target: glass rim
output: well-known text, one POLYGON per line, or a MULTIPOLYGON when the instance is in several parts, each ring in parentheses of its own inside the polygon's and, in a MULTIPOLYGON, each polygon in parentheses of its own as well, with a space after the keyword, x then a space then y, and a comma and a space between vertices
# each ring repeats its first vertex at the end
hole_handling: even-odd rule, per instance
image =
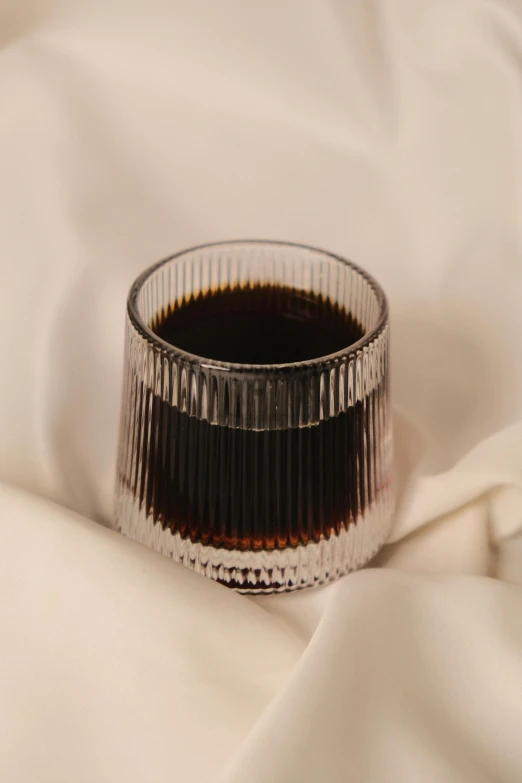
POLYGON ((389 314, 388 301, 383 289, 374 277, 359 265, 344 257, 317 247, 301 243, 280 240, 250 239, 236 239, 205 243, 190 247, 168 256, 145 269, 135 280, 131 286, 127 300, 127 312, 132 325, 144 339, 160 348, 173 358, 208 369, 227 372, 239 372, 243 375, 250 373, 254 375, 275 372, 322 369, 353 355, 374 341, 387 326, 389 314), (229 245, 247 245, 252 246, 263 245, 275 247, 300 249, 318 253, 350 268, 360 275, 371 288, 376 296, 379 312, 376 324, 357 341, 334 353, 308 360, 275 364, 250 364, 209 359, 186 351, 164 340, 153 331, 140 315, 137 302, 140 291, 150 276, 161 267, 186 255, 201 250, 223 247, 229 245))

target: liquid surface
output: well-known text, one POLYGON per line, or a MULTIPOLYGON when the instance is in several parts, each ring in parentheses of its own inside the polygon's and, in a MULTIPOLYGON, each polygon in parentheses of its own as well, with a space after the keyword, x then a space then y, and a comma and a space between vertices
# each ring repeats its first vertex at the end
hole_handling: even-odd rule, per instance
POLYGON ((169 310, 166 318, 152 327, 157 335, 174 346, 206 359, 249 364, 280 364, 317 359, 347 348, 363 336, 363 329, 352 316, 339 306, 314 294, 281 286, 257 285, 251 288, 236 288, 202 294, 179 307, 169 310))

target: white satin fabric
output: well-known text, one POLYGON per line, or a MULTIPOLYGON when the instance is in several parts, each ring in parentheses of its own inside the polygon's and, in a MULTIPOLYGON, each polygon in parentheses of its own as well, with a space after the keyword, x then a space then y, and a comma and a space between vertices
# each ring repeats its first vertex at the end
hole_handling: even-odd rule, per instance
POLYGON ((10 783, 182 782, 251 783, 473 783, 522 781, 522 423, 522 60, 522 2, 518 0, 269 0, 263 3, 241 0, 69 0, 4 0, 0 26, 0 290, 2 294, 0 342, 0 586, 0 780, 10 783), (347 255, 375 273, 389 294, 392 311, 394 399, 406 416, 397 421, 397 460, 402 490, 392 541, 371 568, 316 591, 257 599, 243 598, 114 533, 110 527, 120 388, 125 297, 131 281, 147 264, 193 243, 237 237, 277 238, 305 242, 347 255))

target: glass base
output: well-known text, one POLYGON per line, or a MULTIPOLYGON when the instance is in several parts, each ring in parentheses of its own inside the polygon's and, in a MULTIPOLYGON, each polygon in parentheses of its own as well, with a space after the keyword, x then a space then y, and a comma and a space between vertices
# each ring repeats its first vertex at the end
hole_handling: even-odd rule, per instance
POLYGON ((381 491, 374 502, 358 520, 336 535, 303 545, 281 549, 253 551, 219 549, 190 541, 154 522, 152 515, 147 516, 131 494, 121 489, 117 511, 118 529, 125 535, 203 575, 246 594, 266 594, 290 591, 325 584, 365 565, 385 543, 391 525, 393 502, 390 490, 381 491))

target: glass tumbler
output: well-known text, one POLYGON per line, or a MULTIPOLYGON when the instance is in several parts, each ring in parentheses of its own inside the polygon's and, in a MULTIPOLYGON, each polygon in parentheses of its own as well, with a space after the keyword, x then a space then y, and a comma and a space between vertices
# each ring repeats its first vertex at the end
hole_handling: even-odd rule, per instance
MULTIPOLYGON (((388 307, 383 291, 372 277, 351 262, 322 250, 281 242, 239 241, 197 247, 167 258, 144 272, 131 287, 127 308, 123 394, 117 478, 116 518, 118 530, 197 572, 245 593, 279 592, 327 583, 365 564, 384 543, 389 530, 394 504, 388 357, 389 351, 388 307), (313 304, 324 325, 341 315, 357 326, 355 340, 324 356, 306 357, 306 345, 300 345, 293 362, 291 344, 282 344, 285 362, 264 364, 227 361, 227 344, 215 359, 194 354, 156 335, 160 323, 181 309, 215 295, 254 291, 257 287, 273 293, 282 290, 313 304)), ((256 339, 256 347, 262 349, 263 329, 272 325, 266 318, 256 339)), ((229 316, 225 307, 216 323, 217 335, 229 316)), ((241 328, 228 330, 236 339, 241 328)))

